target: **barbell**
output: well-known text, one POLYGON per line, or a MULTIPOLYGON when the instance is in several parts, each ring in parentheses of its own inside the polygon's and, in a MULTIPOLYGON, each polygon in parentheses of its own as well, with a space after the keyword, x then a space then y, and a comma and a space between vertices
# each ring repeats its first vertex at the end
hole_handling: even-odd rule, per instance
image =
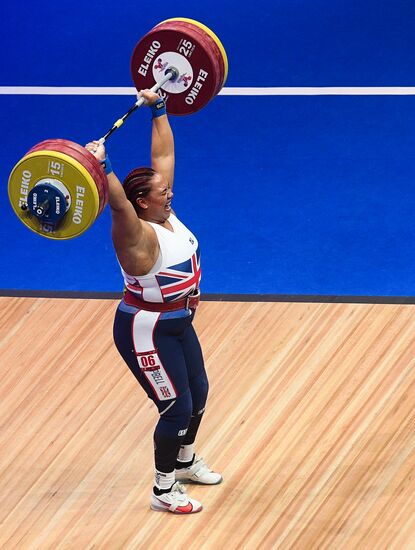
MULTIPOLYGON (((31 148, 13 168, 9 178, 8 187, 9 198, 13 209, 20 220, 31 230, 44 237, 57 240, 64 240, 79 236, 93 224, 108 203, 108 185, 106 176, 101 165, 94 155, 77 143, 64 139, 50 139, 41 142, 31 148)), ((219 93, 227 79, 228 63, 226 52, 218 37, 206 26, 194 20, 185 18, 173 18, 161 22, 148 32, 135 46, 131 59, 131 71, 132 79, 137 90, 149 88, 162 96, 166 104, 167 112, 172 115, 187 115, 198 111, 219 93)), ((114 123, 100 141, 104 143, 144 101, 141 96, 130 109, 114 123)))

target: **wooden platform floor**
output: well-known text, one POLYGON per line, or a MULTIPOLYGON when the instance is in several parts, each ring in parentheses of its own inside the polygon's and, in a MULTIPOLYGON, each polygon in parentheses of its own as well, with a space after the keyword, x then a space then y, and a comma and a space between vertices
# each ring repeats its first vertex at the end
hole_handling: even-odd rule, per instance
POLYGON ((204 503, 202 513, 185 517, 149 511, 149 495, 153 477, 151 433, 158 415, 120 359, 112 343, 112 320, 117 302, 102 300, 0 298, 0 549, 269 549, 398 550, 415 548, 415 306, 293 303, 202 303, 195 322, 204 350, 211 386, 208 408, 199 435, 199 453, 224 476, 223 484, 213 487, 190 486, 189 493, 204 503))

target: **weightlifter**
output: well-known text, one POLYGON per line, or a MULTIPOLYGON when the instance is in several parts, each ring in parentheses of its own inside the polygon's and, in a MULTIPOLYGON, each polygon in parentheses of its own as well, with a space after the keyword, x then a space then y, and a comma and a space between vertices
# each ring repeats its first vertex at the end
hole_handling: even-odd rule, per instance
POLYGON ((125 285, 125 294, 117 310, 114 325, 114 338, 117 349, 147 395, 157 406, 159 417, 154 433, 155 463, 155 478, 150 505, 153 510, 185 514, 200 512, 202 504, 189 497, 180 482, 213 485, 222 482, 221 475, 212 471, 194 452, 195 438, 204 413, 208 391, 208 383, 201 348, 192 323, 200 297, 199 286, 201 273, 198 241, 191 231, 180 222, 171 207, 175 160, 173 135, 167 116, 164 102, 156 93, 145 89, 141 94, 152 111, 151 168, 143 167, 132 170, 126 177, 122 186, 112 169, 105 147, 96 140, 86 146, 104 166, 109 186, 109 201, 112 217, 112 237, 125 285))

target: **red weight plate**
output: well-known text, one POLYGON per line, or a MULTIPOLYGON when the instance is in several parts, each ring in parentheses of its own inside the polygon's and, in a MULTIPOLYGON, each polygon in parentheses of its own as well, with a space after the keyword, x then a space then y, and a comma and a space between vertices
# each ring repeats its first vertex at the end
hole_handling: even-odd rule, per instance
POLYGON ((99 163, 91 153, 76 143, 65 140, 56 139, 54 140, 47 140, 33 147, 29 152, 32 152, 42 150, 49 150, 64 153, 81 163, 88 171, 93 179, 97 188, 99 199, 98 215, 101 213, 107 203, 108 197, 108 187, 106 178, 99 163), (93 161, 91 162, 91 157, 92 155, 93 161))
POLYGON ((33 147, 29 152, 32 152, 42 150, 50 150, 64 153, 78 161, 86 168, 91 175, 97 187, 99 198, 99 204, 98 215, 102 212, 108 201, 108 183, 104 172, 98 160, 88 150, 76 143, 68 140, 60 139, 55 139, 51 140, 46 140, 33 147))
POLYGON ((217 95, 223 86, 225 77, 225 66, 222 54, 217 44, 213 38, 199 26, 189 22, 172 20, 174 21, 166 21, 156 26, 155 29, 170 29, 174 30, 177 29, 189 33, 194 37, 196 36, 199 41, 203 44, 207 52, 215 57, 215 64, 218 77, 217 80, 217 86, 214 94, 217 95))
POLYGON ((200 27, 194 24, 187 22, 180 22, 180 24, 188 25, 194 29, 194 32, 199 33, 210 47, 216 58, 218 62, 219 66, 219 73, 220 77, 218 80, 218 85, 216 93, 216 96, 222 88, 224 84, 225 80, 225 64, 223 56, 221 51, 214 39, 200 27))
POLYGON ((163 21, 160 23, 164 23, 170 21, 176 21, 186 22, 197 27, 201 29, 213 39, 219 50, 223 62, 224 68, 224 76, 222 84, 222 88, 225 83, 227 79, 229 67, 228 62, 228 58, 224 47, 218 36, 209 28, 205 25, 199 21, 192 19, 180 17, 175 17, 163 21))
POLYGON ((197 55, 192 55, 191 64, 181 52, 190 53, 186 46, 194 46, 194 38, 187 32, 183 34, 174 29, 170 31, 152 31, 142 39, 135 49, 132 60, 132 71, 137 89, 153 86, 154 82, 161 79, 156 76, 164 74, 165 66, 174 66, 178 68, 180 76, 172 86, 170 82, 162 86, 169 114, 179 115, 192 113, 203 107, 213 96, 216 88, 215 66, 212 57, 207 54, 201 44, 197 41, 197 55), (199 82, 195 83, 194 71, 200 78, 199 82), (200 80, 208 77, 206 83, 200 80))
POLYGON ((59 151, 70 155, 81 163, 89 172, 93 178, 98 190, 99 198, 99 206, 98 215, 103 211, 108 201, 108 185, 106 176, 99 162, 90 152, 80 146, 77 146, 82 150, 78 150, 71 146, 59 145, 59 151), (91 155, 93 160, 91 161, 91 155))
POLYGON ((68 140, 62 139, 50 139, 40 143, 34 146, 29 152, 31 152, 36 149, 37 150, 44 148, 44 145, 50 145, 65 146, 70 148, 79 153, 86 160, 93 170, 97 172, 100 177, 100 179, 104 180, 104 172, 100 163, 93 154, 86 149, 80 145, 74 142, 68 140))
POLYGON ((209 57, 214 67, 214 75, 216 80, 215 95, 220 91, 224 80, 224 71, 225 71, 223 58, 219 49, 216 43, 209 34, 205 32, 202 28, 189 22, 179 21, 172 20, 174 21, 165 21, 156 26, 155 29, 161 29, 181 32, 189 35, 204 48, 205 52, 209 57))
POLYGON ((80 145, 74 142, 66 140, 61 140, 62 145, 66 146, 79 153, 82 156, 78 159, 86 168, 90 167, 89 171, 93 177, 95 182, 97 185, 100 197, 100 205, 99 214, 103 210, 108 201, 108 185, 105 173, 100 163, 92 153, 80 145), (81 161, 83 157, 84 161, 81 161), (102 201, 102 207, 100 206, 102 201))
POLYGON ((193 25, 181 22, 166 22, 157 27, 157 29, 172 30, 185 33, 194 41, 198 42, 201 47, 203 47, 206 54, 209 58, 214 68, 214 72, 215 86, 213 95, 211 99, 217 94, 221 87, 224 75, 223 68, 223 64, 219 58, 219 51, 216 45, 210 37, 200 29, 193 25))
POLYGON ((162 86, 169 114, 178 115, 183 115, 195 112, 207 104, 214 96, 220 79, 218 62, 211 48, 206 48, 206 41, 201 39, 200 35, 195 33, 193 29, 178 29, 176 24, 170 28, 154 28, 138 43, 134 50, 131 61, 131 70, 134 83, 138 90, 152 87, 156 81, 160 80, 168 66, 175 66, 179 71, 180 77, 174 82, 169 82, 162 86))

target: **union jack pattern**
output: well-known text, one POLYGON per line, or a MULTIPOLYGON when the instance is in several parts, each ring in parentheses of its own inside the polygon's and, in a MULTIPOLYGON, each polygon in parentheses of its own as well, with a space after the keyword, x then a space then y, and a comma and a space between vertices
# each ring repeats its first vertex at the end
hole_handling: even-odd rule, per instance
POLYGON ((197 250, 189 260, 179 264, 167 267, 156 275, 156 278, 162 294, 164 302, 176 301, 184 298, 199 288, 201 275, 200 260, 200 251, 198 246, 197 250))
POLYGON ((142 276, 129 275, 121 267, 126 288, 146 302, 159 303, 170 302, 184 299, 198 289, 201 277, 200 256, 200 250, 196 237, 172 213, 169 219, 173 232, 156 224, 151 224, 156 232, 160 248, 159 258, 153 267, 154 271, 142 276))

